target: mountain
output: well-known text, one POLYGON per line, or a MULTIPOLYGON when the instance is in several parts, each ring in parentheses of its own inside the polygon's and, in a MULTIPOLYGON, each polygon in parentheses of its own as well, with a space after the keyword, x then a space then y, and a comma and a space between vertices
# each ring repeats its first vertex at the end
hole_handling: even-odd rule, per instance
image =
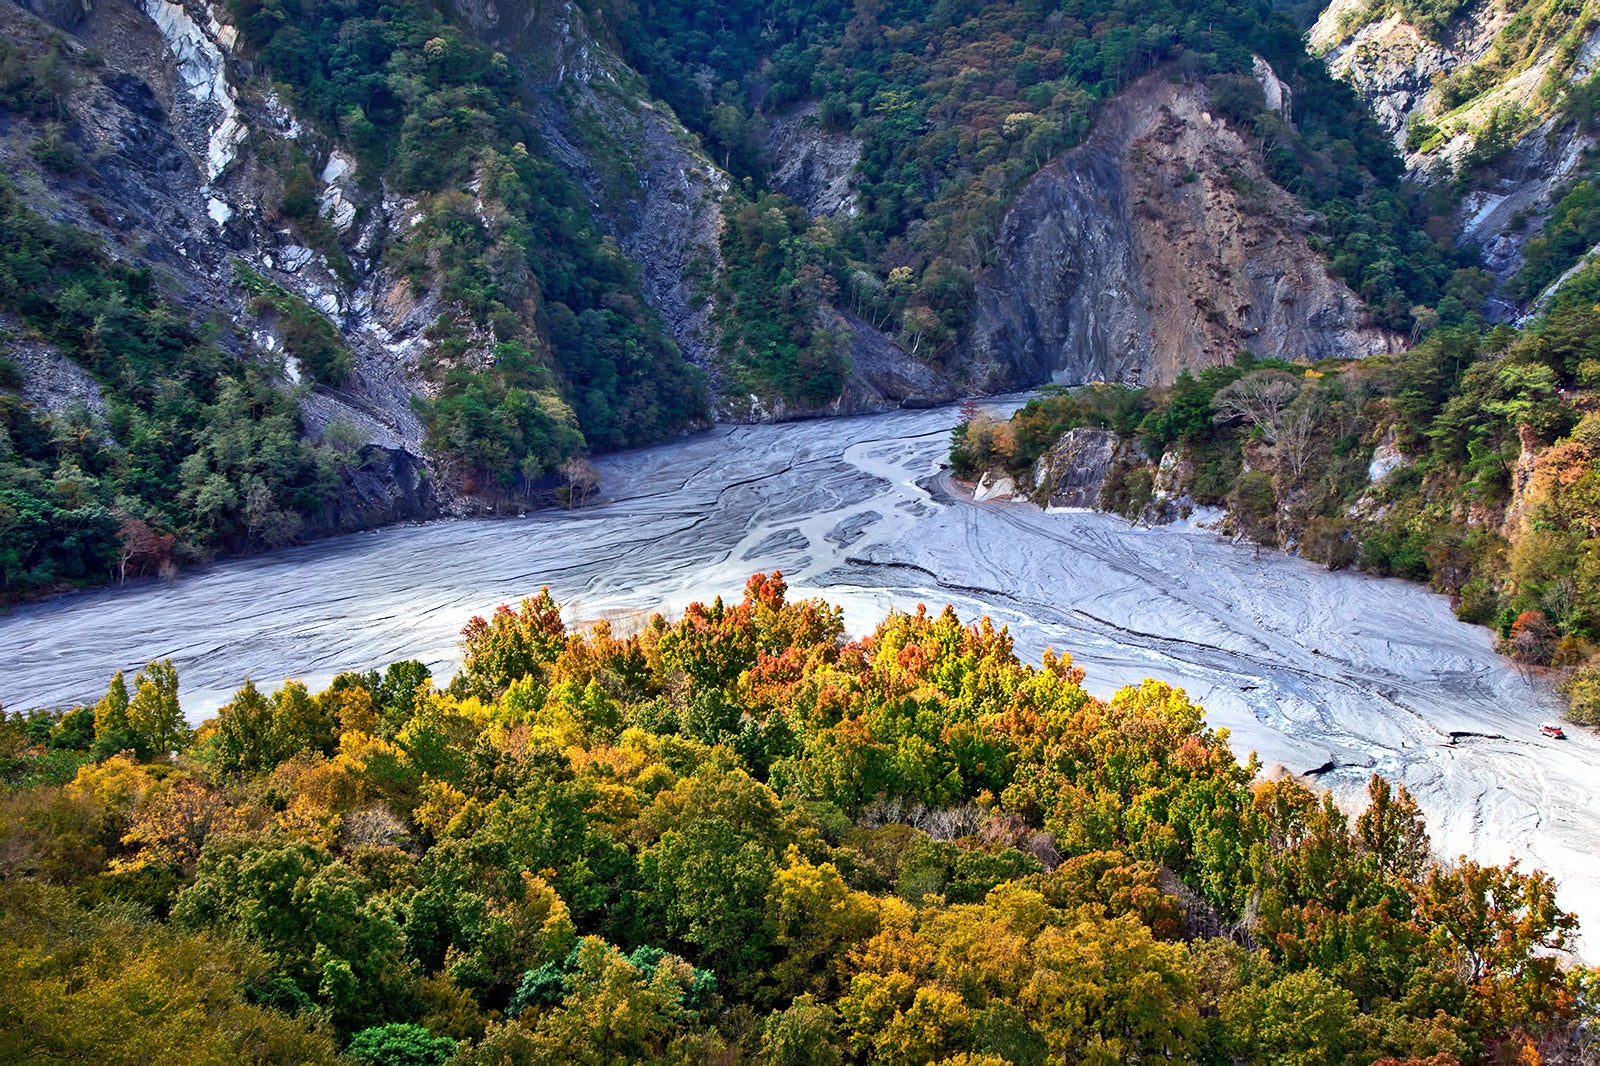
MULTIPOLYGON (((952 465, 985 495, 1016 490, 1044 504, 1100 507, 1131 519, 1165 523, 1213 506, 1212 526, 1236 538, 1290 551, 1334 569, 1348 567, 1420 581, 1449 596, 1460 618, 1494 628, 1501 651, 1559 684, 1574 721, 1600 722, 1600 574, 1587 562, 1600 547, 1600 513, 1590 492, 1600 472, 1600 269, 1591 260, 1600 240, 1593 109, 1600 22, 1585 6, 1489 3, 1434 7, 1337 2, 1323 11, 1308 37, 1335 73, 1359 90, 1405 162, 1403 202, 1420 206, 1440 264, 1455 264, 1436 298, 1410 308, 1411 334, 1387 352, 1321 351, 1306 339, 1272 348, 1293 335, 1293 314, 1245 353, 1189 373, 1166 374, 1153 389, 1088 389, 1042 396, 1002 423, 971 407, 952 439, 952 465)), ((1274 215, 1259 208, 1246 219, 1161 231, 1147 241, 1182 280, 1204 276, 1191 248, 1245 236, 1274 215)), ((1146 329, 1155 341, 1162 301, 1133 297, 1111 324, 1123 329, 1124 343, 1107 347, 1136 361, 1146 329)), ((1246 277, 1258 283, 1276 279, 1269 257, 1253 252, 1246 277)), ((1367 235, 1349 230, 1332 262, 1360 250, 1367 235)), ((999 298, 1000 312, 1018 318, 1031 304, 999 298)), ((1322 202, 1324 217, 1337 217, 1349 201, 1336 197, 1322 202)), ((1080 152, 1114 136, 1104 121, 1080 152)), ((1138 98, 1129 90, 1105 109, 1106 117, 1138 98)), ((1172 213, 1185 197, 1145 198, 1172 213)), ((1169 129, 1184 110, 1175 100, 1162 118, 1169 129)), ((1098 210, 1099 225, 1134 212, 1098 210)), ((1201 255, 1225 274, 1226 255, 1201 255)), ((1204 142, 1213 153, 1226 141, 1215 134, 1204 142)), ((1093 277, 1118 276, 1102 262, 1093 277)))
POLYGON ((1087 4, 1070 17, 1010 3, 707 10, 698 4, 408 3, 0 2, 0 138, 10 256, 0 285, 5 429, 3 587, 8 598, 404 519, 581 501, 594 486, 583 455, 661 440, 717 420, 750 421, 863 412, 1057 380, 1163 382, 1241 351, 1298 357, 1392 351, 1420 326, 1477 313, 1446 291, 1471 287, 1472 257, 1426 225, 1427 211, 1377 124, 1270 7, 1191 2, 1151 6, 1131 28, 1116 9, 1087 4))
POLYGON ((1485 264, 1501 283, 1495 307, 1498 318, 1516 319, 1543 305, 1552 289, 1600 240, 1600 219, 1592 206, 1596 137, 1594 114, 1600 91, 1595 65, 1600 55, 1600 21, 1592 5, 1499 0, 1437 5, 1336 0, 1323 11, 1308 36, 1311 47, 1325 58, 1331 70, 1354 85, 1392 136, 1415 180, 1451 191, 1440 199, 1464 241, 1481 246, 1485 264))

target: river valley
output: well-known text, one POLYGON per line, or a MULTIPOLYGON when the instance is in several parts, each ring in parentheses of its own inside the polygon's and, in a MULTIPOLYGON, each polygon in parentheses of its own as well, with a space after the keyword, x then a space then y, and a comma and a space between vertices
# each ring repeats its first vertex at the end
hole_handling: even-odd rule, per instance
POLYGON ((1489 631, 1457 622, 1445 598, 1404 582, 1322 570, 1301 560, 1233 545, 1207 530, 1178 526, 1143 530, 1104 514, 1048 513, 1022 502, 975 503, 945 482, 939 468, 957 411, 948 408, 762 427, 727 427, 660 447, 598 460, 603 487, 595 505, 578 511, 390 529, 214 566, 179 579, 29 605, 0 618, 0 703, 11 710, 95 700, 112 672, 171 655, 181 674, 186 712, 196 721, 218 707, 245 677, 276 683, 291 672, 316 686, 340 671, 420 658, 442 679, 454 669, 457 634, 468 618, 550 586, 573 623, 668 610, 719 594, 735 598, 751 571, 782 569, 795 597, 817 594, 843 606, 851 633, 866 631, 888 610, 951 603, 969 621, 984 613, 1010 626, 1022 657, 1035 661, 1046 646, 1073 653, 1097 696, 1150 675, 1182 685, 1231 736, 1241 758, 1256 750, 1264 767, 1309 774, 1354 801, 1373 769, 1409 786, 1425 809, 1437 851, 1497 862, 1514 855, 1559 877, 1562 904, 1596 927, 1600 917, 1600 741, 1584 730, 1561 742, 1539 736, 1538 722, 1557 713, 1549 690, 1496 654, 1489 631))

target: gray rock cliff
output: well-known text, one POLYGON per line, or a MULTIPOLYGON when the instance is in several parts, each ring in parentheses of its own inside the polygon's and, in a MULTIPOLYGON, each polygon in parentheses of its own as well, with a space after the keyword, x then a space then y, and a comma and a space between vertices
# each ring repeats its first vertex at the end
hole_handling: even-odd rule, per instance
POLYGON ((1358 357, 1397 349, 1401 339, 1369 325, 1362 301, 1329 271, 1305 240, 1309 224, 1295 199, 1268 180, 1251 145, 1205 109, 1204 88, 1152 76, 1127 88, 1103 109, 1088 140, 1048 165, 1027 183, 1001 223, 996 266, 980 278, 967 375, 975 390, 995 390, 1048 380, 1066 384, 1109 381, 1148 385, 1170 382, 1179 372, 1227 361, 1240 350, 1289 359, 1358 357))

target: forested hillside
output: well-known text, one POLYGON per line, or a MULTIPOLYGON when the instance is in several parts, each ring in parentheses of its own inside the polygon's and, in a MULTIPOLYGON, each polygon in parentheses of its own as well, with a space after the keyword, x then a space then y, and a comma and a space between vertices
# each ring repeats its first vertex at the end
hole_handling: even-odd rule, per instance
MULTIPOLYGON (((95 133, 129 92, 93 47, 39 31, 0 48, 0 105, 15 122, 7 148, 27 150, 0 192, 0 317, 6 438, 0 450, 0 598, 162 572, 211 555, 282 546, 302 537, 454 509, 528 505, 593 477, 572 464, 584 453, 652 442, 706 420, 704 385, 638 295, 635 267, 605 241, 575 183, 551 161, 514 98, 515 77, 430 7, 339 10, 318 24, 271 7, 245 6, 232 15, 304 120, 339 136, 333 159, 345 158, 370 188, 404 198, 413 219, 404 236, 351 242, 358 211, 315 178, 317 147, 270 128, 256 130, 233 169, 254 183, 251 211, 305 243, 244 256, 227 201, 211 196, 222 240, 170 248, 131 217, 153 192, 121 189, 130 168, 179 166, 151 147, 95 133), (417 327, 413 393, 398 392, 349 333, 351 307, 305 286, 313 257, 330 282, 370 277, 380 257, 392 300, 435 307, 417 327), (363 41, 359 51, 336 50, 336 39, 363 41)), ((135 98, 125 122, 150 121, 135 98)))
POLYGON ((355 1061, 372 1063, 721 1062, 912 1064, 1173 1061, 1257 1063, 1574 1061, 1593 1016, 1595 975, 1557 953, 1574 931, 1542 873, 1435 857, 1411 797, 1375 777, 1358 818, 1294 779, 1259 780, 1181 692, 1153 680, 1095 700, 1068 657, 1021 664, 1004 630, 923 611, 887 617, 870 637, 844 642, 839 610, 819 601, 790 602, 777 574, 752 577, 740 602, 691 606, 677 623, 653 617, 635 633, 566 631, 547 592, 465 627, 462 672, 438 690, 415 662, 337 678, 325 692, 244 685, 212 722, 186 729, 170 664, 154 663, 130 682, 119 675, 97 706, 6 718, 0 762, 0 1049, 18 1062, 355 1061))
MULTIPOLYGON (((1486 291, 1472 259, 1437 224, 1438 205, 1403 184, 1397 156, 1354 94, 1305 53, 1297 27, 1268 4, 961 3, 540 5, 212 2, 84 9, 0 0, 0 152, 7 162, 6 225, 19 232, 0 295, 7 429, 0 595, 9 600, 408 517, 513 510, 585 494, 584 454, 654 441, 721 419, 792 417, 946 401, 965 390, 1024 386, 1069 368, 1034 365, 974 337, 979 293, 1029 254, 998 236, 1021 188, 1088 136, 1108 101, 1141 76, 1174 81, 1240 134, 1248 167, 1224 160, 1193 185, 1237 213, 1267 212, 1279 262, 1325 255, 1342 324, 1390 339, 1472 319, 1486 291), (797 172, 845 192, 822 204, 790 181, 797 172)), ((1192 312, 1248 346, 1236 294, 1202 286, 1192 312)), ((1117 165, 1161 174, 1155 142, 1117 165)), ((1185 349, 1160 364, 1205 365, 1210 355, 1185 349)))

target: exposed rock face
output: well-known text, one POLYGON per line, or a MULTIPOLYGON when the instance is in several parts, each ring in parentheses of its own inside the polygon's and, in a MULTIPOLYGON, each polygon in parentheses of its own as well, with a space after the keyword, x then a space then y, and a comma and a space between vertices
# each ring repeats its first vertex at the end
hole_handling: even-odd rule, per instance
POLYGON ((980 280, 968 379, 979 389, 997 389, 1048 380, 1069 384, 1107 380, 1146 385, 1170 382, 1180 371, 1224 362, 1243 348, 1260 355, 1289 358, 1358 357, 1397 349, 1401 339, 1369 325, 1361 300, 1331 274, 1306 242, 1307 221, 1295 199, 1269 181, 1249 144, 1205 110, 1203 89, 1152 76, 1128 88, 1104 109, 1089 139, 1029 180, 1001 224, 997 265, 980 280))
POLYGON ((974 487, 973 499, 978 502, 1012 498, 1016 493, 1017 486, 1010 476, 985 470, 974 487))
POLYGON ((848 332, 853 375, 877 395, 877 402, 871 409, 879 410, 894 407, 927 407, 955 400, 959 394, 953 385, 936 371, 907 354, 901 347, 862 319, 845 311, 830 310, 824 324, 848 332))
POLYGON ((1519 433, 1520 452, 1511 472, 1511 498, 1506 508, 1500 532, 1510 540, 1530 532, 1529 512, 1531 492, 1543 447, 1536 432, 1529 426, 1525 424, 1518 427, 1519 433))
POLYGON ((1382 484, 1397 471, 1411 465, 1413 461, 1399 449, 1393 429, 1390 429, 1374 448, 1368 470, 1368 482, 1376 487, 1382 484))
POLYGON ((1268 62, 1262 56, 1253 56, 1252 73, 1262 87, 1263 101, 1267 109, 1288 117, 1292 117, 1292 91, 1277 75, 1268 62))
POLYGON ((22 369, 23 381, 20 396, 22 400, 54 415, 63 415, 79 407, 97 418, 105 418, 107 407, 98 385, 85 370, 49 345, 26 339, 17 340, 8 335, 10 330, 0 330, 0 353, 17 363, 22 369))
POLYGON ((818 119, 819 106, 814 101, 784 115, 771 118, 766 130, 765 151, 772 164, 770 179, 773 186, 804 206, 814 215, 855 215, 857 208, 854 175, 863 150, 861 141, 851 136, 823 129, 818 119))
POLYGON ((1050 506, 1092 509, 1098 509, 1105 481, 1124 446, 1117 435, 1109 430, 1078 428, 1066 432, 1052 448, 1037 460, 1031 472, 1031 480, 1050 506))
POLYGON ((341 468, 341 487, 331 506, 315 518, 315 532, 325 535, 356 532, 393 522, 424 520, 450 511, 452 501, 440 493, 419 459, 409 451, 368 446, 359 451, 359 461, 341 468))
MULTIPOLYGON (((1425 180, 1448 180, 1476 142, 1477 133, 1499 107, 1515 107, 1543 115, 1495 167, 1488 186, 1468 192, 1455 212, 1461 240, 1484 248, 1484 266, 1503 281, 1522 267, 1524 242, 1539 232, 1539 224, 1548 213, 1552 194, 1578 176, 1597 141, 1548 110, 1541 92, 1558 59, 1559 33, 1548 33, 1546 49, 1517 67, 1514 74, 1443 115, 1440 85, 1445 77, 1485 58, 1510 26, 1514 12, 1503 0, 1485 0, 1468 8, 1435 41, 1397 13, 1361 24, 1365 0, 1332 0, 1308 35, 1312 50, 1322 55, 1332 72, 1350 82, 1393 136, 1413 176, 1425 180), (1408 126, 1416 119, 1435 123, 1439 136, 1406 147, 1408 126)), ((1591 75, 1600 59, 1600 28, 1595 28, 1571 59, 1570 76, 1573 81, 1591 75)), ((1502 301, 1491 305, 1491 314, 1502 319, 1519 318, 1519 310, 1502 301)))
MULTIPOLYGON (((350 158, 321 146, 272 95, 246 94, 234 87, 230 55, 236 35, 217 8, 203 1, 36 5, 32 10, 53 20, 50 25, 7 0, 0 0, 0 33, 42 49, 51 24, 75 32, 66 47, 94 46, 104 58, 96 77, 81 78, 69 97, 73 138, 85 163, 75 175, 44 175, 26 154, 27 129, 0 130, 0 155, 11 178, 27 180, 31 207, 105 237, 109 253, 158 265, 167 286, 197 319, 212 317, 245 325, 253 321, 242 294, 232 285, 232 261, 240 259, 330 317, 355 358, 356 371, 345 385, 304 390, 300 398, 304 428, 315 439, 336 423, 355 434, 356 444, 407 456, 394 462, 421 470, 423 429, 409 401, 423 386, 416 368, 422 329, 440 313, 437 304, 403 298, 404 287, 377 267, 384 235, 408 225, 408 204, 376 201, 358 189, 350 158), (322 209, 344 241, 354 278, 341 278, 268 210, 282 184, 257 154, 268 139, 279 139, 319 163, 322 209), (366 210, 366 223, 357 226, 358 207, 366 210)), ((439 512, 441 496, 409 490, 384 494, 349 472, 341 495, 332 500, 327 533, 439 512)), ((52 352, 23 359, 33 400, 53 410, 80 399, 95 411, 99 390, 83 371, 52 352)), ((272 361, 279 345, 269 331, 255 330, 253 338, 272 361)), ((240 337, 224 330, 216 342, 242 353, 240 337)))
MULTIPOLYGON (((1487 18, 1462 20, 1456 30, 1434 41, 1397 13, 1363 24, 1348 34, 1343 27, 1359 17, 1367 6, 1364 0, 1334 0, 1321 15, 1307 37, 1311 49, 1322 56, 1332 73, 1350 82, 1371 108, 1379 123, 1393 135, 1396 147, 1404 151, 1406 126, 1414 113, 1438 100, 1435 80, 1481 58, 1506 20, 1490 10, 1487 18)), ((1452 161, 1469 146, 1467 138, 1457 138, 1437 157, 1452 161)), ((1406 159, 1413 171, 1432 162, 1417 152, 1406 159)))
MULTIPOLYGON (((1483 266, 1503 282, 1517 272, 1525 262, 1524 247, 1528 239, 1539 234, 1554 202, 1568 185, 1592 167, 1587 156, 1597 147, 1595 138, 1570 126, 1558 131, 1549 120, 1524 137, 1496 167, 1491 187, 1469 191, 1456 212, 1462 240, 1477 242, 1483 250, 1483 266)), ((1501 299, 1490 306, 1497 320, 1525 320, 1539 303, 1520 309, 1501 299)), ((1544 298, 1552 294, 1564 278, 1551 285, 1544 298)))

